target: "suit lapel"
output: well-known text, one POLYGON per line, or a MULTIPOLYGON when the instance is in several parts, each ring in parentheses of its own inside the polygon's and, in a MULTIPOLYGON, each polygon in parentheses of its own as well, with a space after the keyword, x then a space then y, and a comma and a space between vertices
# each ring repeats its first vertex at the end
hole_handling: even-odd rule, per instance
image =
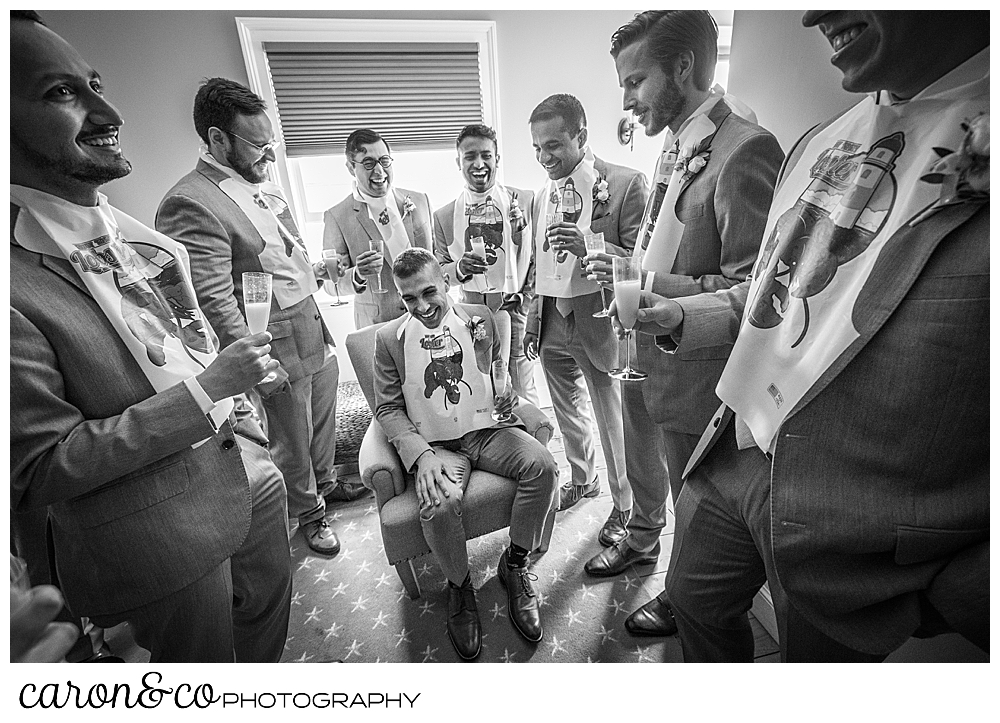
POLYGON ((946 208, 913 227, 905 224, 886 242, 855 304, 852 320, 860 335, 835 361, 804 396, 789 414, 789 419, 820 393, 857 355, 882 327, 907 294, 942 239, 971 218, 982 207, 983 203, 968 203, 946 208))
POLYGON ((83 293, 90 296, 90 292, 83 281, 68 261, 42 254, 42 265, 54 273, 67 281, 77 288, 83 293))
POLYGON ((381 237, 374 223, 369 216, 367 205, 354 198, 354 209, 358 222, 368 236, 369 240, 381 237))
MULTIPOLYGON (((707 151, 711 153, 713 143, 717 134, 725 121, 732 112, 731 108, 726 104, 724 100, 720 99, 713 108, 708 115, 708 119, 715 125, 716 130, 699 145, 699 152, 707 151)), ((678 200, 690 184, 698 174, 690 174, 682 184, 678 196, 678 200)))

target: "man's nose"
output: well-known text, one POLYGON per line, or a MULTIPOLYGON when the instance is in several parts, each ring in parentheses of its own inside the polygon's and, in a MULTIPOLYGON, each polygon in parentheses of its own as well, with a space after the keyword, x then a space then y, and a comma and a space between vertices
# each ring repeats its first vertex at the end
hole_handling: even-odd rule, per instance
POLYGON ((88 120, 97 125, 112 125, 118 127, 124 125, 124 120, 117 109, 102 95, 92 90, 87 93, 88 115, 88 120))
POLYGON ((274 148, 268 147, 264 152, 263 156, 267 161, 272 162, 276 162, 276 156, 274 148))

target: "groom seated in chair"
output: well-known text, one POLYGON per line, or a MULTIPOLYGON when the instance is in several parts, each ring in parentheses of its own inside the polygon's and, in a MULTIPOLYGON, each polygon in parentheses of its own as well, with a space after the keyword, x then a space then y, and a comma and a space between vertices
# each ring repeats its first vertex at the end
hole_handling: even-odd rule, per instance
POLYGON ((448 578, 449 612, 446 630, 460 658, 475 659, 481 650, 481 628, 470 574, 462 516, 462 497, 473 468, 510 478, 517 485, 509 530, 511 544, 500 557, 497 575, 507 591, 509 617, 520 634, 533 643, 543 638, 537 601, 528 572, 529 552, 540 545, 547 514, 553 502, 557 484, 557 465, 548 450, 525 430, 516 413, 517 399, 509 387, 495 394, 491 374, 492 363, 500 360, 500 345, 489 308, 481 305, 454 303, 448 295, 449 280, 432 254, 420 247, 404 250, 392 265, 393 280, 408 313, 388 323, 377 331, 374 362, 375 416, 399 454, 405 470, 414 473, 423 536, 448 578))

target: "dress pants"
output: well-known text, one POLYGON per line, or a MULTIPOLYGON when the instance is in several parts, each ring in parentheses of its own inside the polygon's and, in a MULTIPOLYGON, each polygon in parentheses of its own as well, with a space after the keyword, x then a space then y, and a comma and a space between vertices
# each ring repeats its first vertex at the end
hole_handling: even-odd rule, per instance
POLYGON ((550 297, 543 297, 543 326, 540 356, 550 393, 557 422, 562 433, 565 451, 571 470, 571 482, 575 485, 586 485, 596 478, 596 459, 591 421, 591 401, 606 461, 608 479, 614 506, 622 511, 632 509, 632 493, 627 480, 621 396, 621 383, 593 364, 582 341, 575 336, 573 313, 564 318, 550 297))
POLYGON ((265 448, 236 434, 252 497, 252 512, 250 528, 242 544, 230 557, 200 579, 167 597, 132 611, 92 618, 99 625, 106 628, 129 621, 136 642, 151 653, 150 663, 171 662, 279 662, 287 635, 291 590, 291 569, 286 527, 287 514, 285 490, 281 475, 265 448))
POLYGON ((712 450, 685 482, 675 507, 676 527, 664 593, 671 606, 679 632, 685 662, 753 662, 754 639, 747 613, 759 588, 768 581, 779 629, 783 662, 877 662, 885 658, 852 650, 821 633, 791 606, 775 572, 771 539, 770 488, 771 460, 756 447, 738 451, 733 421, 712 450))
POLYGON ((515 427, 492 427, 467 433, 457 440, 434 444, 436 454, 441 447, 445 454, 458 454, 466 465, 462 484, 448 484, 450 496, 441 498, 441 504, 420 509, 420 520, 424 537, 449 581, 459 586, 468 574, 468 558, 465 532, 462 520, 462 500, 472 469, 479 469, 509 478, 517 485, 511 516, 509 534, 512 543, 526 550, 533 550, 540 544, 545 521, 557 490, 557 466, 550 452, 537 440, 522 429, 515 427))
POLYGON ((263 402, 268 421, 267 429, 272 457, 284 477, 287 490, 289 515, 298 519, 300 526, 323 518, 325 514, 325 500, 316 490, 327 482, 335 482, 337 478, 334 462, 336 438, 336 407, 339 378, 339 364, 335 351, 328 346, 323 365, 317 372, 290 383, 289 389, 264 398, 263 402))
POLYGON ((524 352, 523 342, 526 325, 526 315, 520 311, 510 310, 510 342, 509 365, 512 387, 519 396, 537 407, 540 402, 534 379, 535 362, 528 359, 524 352))
POLYGON ((675 503, 681 487, 681 475, 686 464, 698 443, 700 436, 670 430, 652 420, 647 410, 642 391, 643 382, 623 384, 623 415, 627 474, 633 497, 633 513, 627 524, 628 535, 627 544, 636 551, 647 552, 654 548, 666 523, 667 495, 669 489, 675 503))

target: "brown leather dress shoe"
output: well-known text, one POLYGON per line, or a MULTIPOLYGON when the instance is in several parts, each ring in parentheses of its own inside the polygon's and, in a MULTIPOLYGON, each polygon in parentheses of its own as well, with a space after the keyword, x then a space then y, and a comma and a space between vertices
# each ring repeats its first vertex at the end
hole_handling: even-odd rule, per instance
POLYGON ((602 551, 588 561, 583 568, 588 575, 599 577, 610 577, 619 575, 627 569, 630 565, 655 563, 658 559, 661 550, 659 540, 651 551, 645 552, 636 551, 629 546, 626 539, 602 551))
POLYGON ((599 543, 604 547, 610 547, 624 540, 628 536, 627 525, 632 513, 631 509, 624 511, 614 507, 608 519, 604 524, 599 534, 598 539, 599 543))
POLYGON ((448 589, 448 618, 446 626, 447 632, 453 646, 460 657, 465 660, 473 660, 480 654, 482 642, 481 626, 473 587, 468 574, 460 587, 449 582, 448 589))
POLYGON ((586 485, 576 485, 568 483, 560 487, 559 493, 560 498, 558 511, 562 511, 568 509, 584 498, 592 498, 597 496, 600 492, 600 481, 596 477, 592 482, 586 485))
POLYGON ((321 496, 328 502, 346 502, 355 500, 369 493, 369 490, 360 481, 356 482, 339 481, 332 484, 328 484, 323 486, 318 490, 321 496))
POLYGON ((670 605, 658 597, 654 598, 636 610, 626 618, 624 625, 629 633, 636 636, 670 636, 677 633, 677 628, 670 605))
POLYGON ((506 590, 508 603, 508 614, 514 626, 521 635, 531 642, 539 642, 543 635, 540 619, 538 601, 531 584, 535 576, 527 571, 527 567, 509 567, 506 549, 500 559, 498 566, 498 578, 506 590))

